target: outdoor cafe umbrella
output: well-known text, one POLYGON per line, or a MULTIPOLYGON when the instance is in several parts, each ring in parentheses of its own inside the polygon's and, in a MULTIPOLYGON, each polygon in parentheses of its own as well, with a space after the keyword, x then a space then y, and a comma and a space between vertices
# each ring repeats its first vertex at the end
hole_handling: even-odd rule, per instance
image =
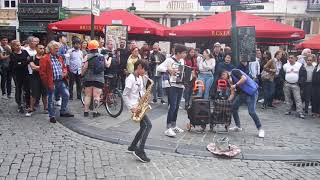
POLYGON ((299 49, 302 49, 307 48, 320 50, 320 34, 317 35, 309 39, 304 41, 297 45, 298 50, 299 49))

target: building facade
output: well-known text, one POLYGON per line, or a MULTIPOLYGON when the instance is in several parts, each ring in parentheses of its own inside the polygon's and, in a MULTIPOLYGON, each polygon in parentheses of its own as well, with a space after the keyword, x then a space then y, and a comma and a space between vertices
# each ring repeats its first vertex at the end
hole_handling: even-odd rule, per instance
POLYGON ((17 35, 17 29, 19 22, 18 24, 17 13, 17 0, 0 0, 0 36, 5 36, 9 38, 11 40, 16 39, 17 35))
MULTIPOLYGON (((134 2, 134 13, 147 19, 151 19, 156 21, 169 27, 172 27, 186 23, 208 16, 230 10, 229 6, 200 6, 197 0, 100 0, 100 7, 102 10, 113 9, 127 9, 131 7, 134 2)), ((320 32, 320 0, 269 0, 269 3, 263 3, 265 9, 261 10, 250 10, 248 12, 290 25, 302 29, 306 31, 306 37, 311 36, 320 32)), ((91 5, 89 0, 63 0, 62 5, 66 10, 70 16, 76 16, 82 14, 89 14, 91 5)))
MULTIPOLYGON (((47 27, 49 23, 54 22, 59 20, 59 14, 61 10, 62 0, 19 0, 18 7, 18 13, 19 26, 18 31, 20 35, 20 40, 25 40, 27 37, 32 35, 40 38, 40 41, 45 44, 47 43, 48 34, 47 27)), ((50 37, 50 32, 49 35, 50 37)))

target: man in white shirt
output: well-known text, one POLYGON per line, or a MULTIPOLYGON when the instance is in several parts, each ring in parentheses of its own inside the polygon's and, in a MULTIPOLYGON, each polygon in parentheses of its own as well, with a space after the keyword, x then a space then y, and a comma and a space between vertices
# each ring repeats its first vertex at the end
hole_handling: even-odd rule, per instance
POLYGON ((68 68, 69 72, 68 74, 69 76, 69 92, 70 96, 69 99, 72 100, 73 100, 73 90, 74 82, 76 82, 77 99, 81 99, 81 92, 82 88, 81 83, 81 69, 83 61, 83 54, 80 48, 81 46, 81 42, 79 38, 74 38, 72 43, 73 47, 73 48, 68 50, 66 58, 66 64, 68 68))
MULTIPOLYGON (((127 106, 131 113, 141 113, 141 109, 138 109, 138 106, 139 100, 144 94, 145 89, 142 76, 143 77, 144 76, 147 65, 144 61, 138 60, 134 65, 134 72, 127 77, 126 80, 125 84, 125 88, 122 96, 125 104, 127 106)), ((142 162, 150 162, 150 160, 146 155, 144 150, 145 146, 145 143, 151 130, 152 126, 151 122, 147 116, 148 115, 144 115, 144 116, 140 122, 140 128, 131 144, 128 148, 128 151, 130 151, 142 162), (140 144, 137 148, 137 145, 140 140, 140 144)))
POLYGON ((296 108, 300 118, 304 119, 305 117, 303 113, 302 106, 302 102, 301 98, 299 82, 303 79, 305 78, 302 72, 301 71, 305 70, 304 66, 300 63, 295 61, 297 61, 296 56, 290 55, 288 59, 288 63, 286 63, 283 67, 284 78, 285 80, 283 89, 287 106, 287 110, 286 115, 290 115, 291 113, 291 109, 293 102, 291 96, 292 93, 296 104, 296 108))
POLYGON ((261 51, 259 50, 261 49, 257 49, 256 52, 256 61, 252 62, 249 62, 249 72, 253 79, 253 80, 257 82, 258 81, 258 77, 260 74, 260 63, 262 55, 261 51))
POLYGON ((177 78, 177 73, 181 72, 178 72, 179 66, 184 65, 184 59, 186 56, 187 49, 186 46, 180 44, 176 44, 174 48, 174 52, 175 54, 171 57, 167 58, 164 62, 159 65, 156 70, 165 73, 165 72, 169 73, 169 82, 170 86, 168 89, 168 98, 169 110, 167 116, 167 130, 164 132, 166 136, 172 137, 176 136, 176 133, 180 133, 184 132, 181 128, 177 127, 176 123, 179 107, 183 92, 184 86, 182 83, 178 83, 176 82, 177 78))

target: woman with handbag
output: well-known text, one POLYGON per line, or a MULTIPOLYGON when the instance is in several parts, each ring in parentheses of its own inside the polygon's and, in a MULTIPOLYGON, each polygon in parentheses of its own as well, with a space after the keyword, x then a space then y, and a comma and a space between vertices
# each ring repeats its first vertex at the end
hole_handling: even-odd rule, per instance
POLYGON ((262 108, 263 109, 265 109, 267 107, 274 107, 272 104, 275 87, 274 79, 276 71, 276 67, 275 62, 271 57, 271 53, 269 51, 265 51, 263 55, 263 59, 268 61, 264 66, 261 75, 262 84, 264 93, 264 102, 262 108))

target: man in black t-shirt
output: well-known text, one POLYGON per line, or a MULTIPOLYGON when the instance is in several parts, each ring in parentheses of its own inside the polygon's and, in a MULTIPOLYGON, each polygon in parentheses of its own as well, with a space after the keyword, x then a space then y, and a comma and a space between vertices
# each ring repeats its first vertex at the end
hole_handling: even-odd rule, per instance
POLYGON ((37 44, 36 47, 37 54, 31 59, 30 66, 33 71, 32 75, 31 76, 30 87, 31 93, 30 104, 30 108, 28 112, 26 114, 27 117, 29 117, 33 114, 32 113, 34 110, 35 103, 40 100, 40 97, 42 97, 43 105, 44 110, 46 111, 48 110, 47 95, 47 91, 41 80, 39 72, 40 66, 40 60, 44 54, 44 46, 40 44, 37 44))
POLYGON ((259 118, 256 112, 256 104, 258 96, 258 86, 255 81, 239 69, 234 69, 231 71, 231 75, 233 83, 233 84, 230 89, 235 89, 237 93, 236 92, 236 97, 233 103, 232 112, 233 110, 233 116, 236 126, 232 128, 230 128, 230 130, 235 131, 241 131, 242 129, 240 125, 240 120, 238 112, 240 106, 244 101, 247 105, 249 114, 254 121, 257 129, 258 129, 258 136, 262 138, 263 138, 265 133, 263 129, 259 118))
POLYGON ((12 76, 9 69, 9 65, 11 50, 10 46, 8 44, 8 38, 6 37, 1 37, 0 40, 0 67, 1 83, 1 87, 3 98, 11 98, 11 86, 12 76))

